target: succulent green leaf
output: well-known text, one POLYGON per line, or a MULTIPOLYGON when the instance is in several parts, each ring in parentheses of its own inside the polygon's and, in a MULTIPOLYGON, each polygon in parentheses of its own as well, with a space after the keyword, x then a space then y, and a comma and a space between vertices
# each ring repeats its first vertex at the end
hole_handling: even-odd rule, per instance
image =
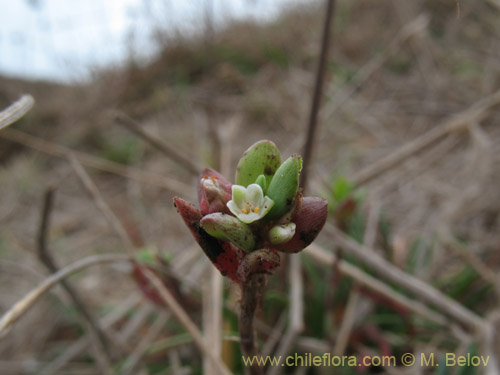
POLYGON ((260 185, 265 195, 267 184, 265 176, 263 174, 259 175, 259 176, 255 182, 256 184, 260 185))
POLYGON ((212 213, 203 217, 200 222, 202 228, 209 234, 214 237, 225 241, 229 241, 238 247, 248 252, 253 250, 255 246, 255 239, 253 234, 248 226, 236 218, 230 215, 222 213, 212 213))
POLYGON ((274 201, 274 205, 268 215, 268 218, 273 219, 277 219, 289 211, 293 204, 299 188, 299 175, 302 168, 302 158, 298 155, 292 155, 278 168, 270 183, 266 192, 266 195, 274 201))
POLYGON ((281 163, 281 157, 278 149, 273 142, 266 140, 261 140, 249 147, 242 156, 238 164, 234 182, 245 187, 255 182, 260 175, 264 175, 266 182, 266 186, 269 186, 272 178, 281 163))

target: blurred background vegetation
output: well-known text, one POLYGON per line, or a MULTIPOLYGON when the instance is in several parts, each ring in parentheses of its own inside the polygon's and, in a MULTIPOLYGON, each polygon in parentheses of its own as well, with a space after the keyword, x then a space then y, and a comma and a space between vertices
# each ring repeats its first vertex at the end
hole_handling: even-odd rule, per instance
MULTIPOLYGON (((163 254, 168 265, 167 286, 175 291, 192 320, 202 325, 202 288, 211 265, 190 236, 171 204, 173 195, 194 198, 196 179, 185 169, 118 124, 110 112, 121 111, 137 121, 142 128, 201 166, 214 166, 232 172, 242 152, 258 139, 274 140, 285 157, 302 150, 319 49, 324 2, 312 1, 283 7, 275 18, 211 22, 219 17, 203 12, 197 32, 172 31, 155 20, 151 41, 157 53, 140 59, 132 48, 125 61, 93 69, 89 78, 77 83, 52 82, 0 76, 0 109, 27 92, 37 99, 34 109, 12 127, 22 139, 49 140, 46 152, 0 137, 0 313, 5 311, 49 274, 35 252, 44 191, 49 185, 57 188, 48 245, 60 266, 93 254, 125 252, 121 244, 82 188, 67 160, 49 155, 58 145, 150 174, 132 179, 88 167, 99 189, 138 247, 163 254), (164 176, 181 188, 173 190, 152 176, 164 176)), ((436 288, 482 318, 499 325, 500 207, 498 192, 500 177, 500 113, 474 104, 494 94, 500 85, 500 3, 496 0, 378 0, 341 0, 337 2, 318 136, 315 145, 309 195, 321 195, 329 200, 330 222, 402 270, 436 288), (452 128, 392 168, 365 179, 360 172, 455 117, 463 125, 452 128), (466 111, 479 107, 479 114, 466 111)), ((304 252, 300 257, 303 279, 304 327, 289 353, 330 352, 356 356, 432 352, 440 362, 447 352, 461 354, 481 351, 475 334, 448 317, 446 325, 434 323, 343 274, 335 265, 331 266, 304 252), (345 345, 338 347, 339 332, 344 324, 350 324, 345 345)), ((204 360, 181 325, 142 294, 126 266, 98 266, 69 278, 123 355, 112 366, 117 373, 144 374, 201 374, 204 360)), ((63 290, 55 288, 0 341, 0 374, 95 374, 100 368, 88 339, 88 329, 63 290)), ((290 282, 287 277, 288 256, 282 256, 282 267, 272 276, 258 313, 257 333, 264 355, 278 352, 288 321, 290 282)), ((222 359, 235 374, 244 373, 237 338, 238 288, 225 280, 222 359)), ((368 273, 374 272, 349 253, 344 253, 326 232, 315 243, 368 273)), ((336 368, 335 373, 404 373, 404 368, 336 368)), ((439 374, 484 374, 484 368, 439 368, 439 374)), ((332 368, 282 368, 282 373, 329 374, 332 368)), ((387 282, 398 293, 415 299, 403 286, 387 282)), ((500 357, 500 341, 496 337, 495 354, 500 357)), ((423 369, 419 373, 436 373, 435 368, 423 369)))

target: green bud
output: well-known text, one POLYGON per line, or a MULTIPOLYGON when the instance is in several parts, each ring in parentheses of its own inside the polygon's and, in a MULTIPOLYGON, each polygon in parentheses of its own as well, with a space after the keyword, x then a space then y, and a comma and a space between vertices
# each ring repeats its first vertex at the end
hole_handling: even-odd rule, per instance
POLYGON ((279 151, 274 143, 270 141, 264 140, 254 144, 245 151, 238 164, 235 179, 236 184, 246 187, 256 181, 260 175, 264 175, 266 182, 266 186, 269 186, 271 180, 281 163, 281 157, 279 151))
POLYGON ((275 204, 269 213, 267 218, 274 219, 279 218, 291 209, 293 203, 299 188, 299 175, 302 168, 302 158, 298 155, 292 155, 279 167, 268 186, 266 193, 267 196, 273 200, 275 204))
POLYGON ((255 182, 256 184, 260 185, 262 189, 264 194, 265 194, 267 185, 265 176, 262 173, 257 179, 255 182))
POLYGON ((210 235, 218 239, 231 242, 238 247, 248 252, 252 251, 255 246, 255 238, 248 226, 236 218, 230 215, 222 213, 212 213, 203 217, 200 222, 201 227, 210 235))
POLYGON ((269 241, 273 244, 280 244, 285 243, 291 240, 295 233, 296 227, 295 223, 286 223, 288 224, 278 225, 272 228, 268 233, 269 241))

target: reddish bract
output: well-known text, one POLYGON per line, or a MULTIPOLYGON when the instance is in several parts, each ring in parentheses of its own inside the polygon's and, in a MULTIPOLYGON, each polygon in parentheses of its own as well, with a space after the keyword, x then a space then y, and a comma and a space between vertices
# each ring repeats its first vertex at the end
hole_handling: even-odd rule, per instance
POLYGON ((289 242, 272 246, 276 249, 282 252, 289 253, 297 253, 312 243, 322 229, 326 221, 328 213, 328 204, 326 200, 318 197, 302 197, 302 203, 298 211, 292 218, 292 222, 296 224, 295 234, 289 242))

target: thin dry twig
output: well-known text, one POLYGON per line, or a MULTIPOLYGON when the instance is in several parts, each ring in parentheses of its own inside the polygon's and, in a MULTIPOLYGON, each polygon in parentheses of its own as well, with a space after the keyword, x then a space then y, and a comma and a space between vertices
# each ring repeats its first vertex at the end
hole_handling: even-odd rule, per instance
POLYGON ((0 112, 0 130, 12 124, 17 121, 25 115, 33 106, 35 102, 34 98, 30 95, 24 95, 15 102, 0 112))
POLYGON ((231 373, 224 363, 214 355, 212 351, 203 338, 201 333, 185 311, 156 275, 146 268, 142 268, 142 270, 148 279, 156 289, 165 303, 176 318, 181 324, 191 335, 195 343, 203 354, 207 356, 211 359, 212 363, 218 370, 220 374, 226 375, 230 375, 231 373))
MULTIPOLYGON (((50 272, 56 273, 59 269, 49 250, 48 243, 48 236, 50 224, 50 218, 52 210, 55 192, 54 188, 50 187, 45 191, 38 234, 38 238, 37 245, 39 258, 50 272)), ((113 356, 110 350, 110 341, 104 332, 98 324, 80 296, 68 280, 61 280, 61 285, 68 294, 77 310, 87 322, 93 337, 98 340, 97 344, 99 348, 99 352, 102 352, 107 357, 105 361, 109 364, 112 363, 113 356)))
MULTIPOLYGON (((286 356, 296 340, 297 336, 303 329, 303 318, 304 313, 303 300, 303 281, 301 267, 300 257, 296 256, 291 256, 288 273, 290 286, 290 302, 289 316, 290 324, 282 339, 279 347, 276 352, 276 356, 286 356)), ((282 369, 278 366, 274 366, 269 369, 269 375, 273 375, 278 374, 282 369)))
POLYGON ((114 162, 81 152, 75 151, 63 146, 53 143, 14 129, 8 129, 0 132, 0 137, 44 153, 57 157, 66 159, 72 154, 79 162, 88 167, 122 176, 139 182, 145 184, 152 185, 163 188, 176 194, 188 195, 192 191, 191 187, 179 181, 153 173, 122 165, 114 162))
POLYGON ((131 256, 134 256, 134 246, 124 227, 103 198, 95 184, 74 155, 70 155, 69 158, 70 163, 73 169, 92 199, 98 209, 99 209, 113 229, 118 235, 131 256))
POLYGON ((87 257, 79 260, 61 269, 46 279, 19 301, 12 306, 7 312, 5 312, 0 320, 0 337, 2 337, 13 324, 20 318, 47 292, 54 286, 67 277, 72 274, 94 265, 108 263, 116 262, 131 261, 131 256, 120 254, 107 254, 105 255, 96 255, 87 257))
POLYGON ((321 50, 317 68, 314 88, 308 122, 306 140, 304 145, 303 158, 304 158, 303 169, 301 173, 301 185, 305 191, 308 181, 309 164, 310 165, 318 122, 318 116, 323 94, 323 87, 325 79, 326 66, 330 44, 331 26, 335 9, 335 0, 327 0, 327 4, 325 14, 321 44, 321 50))
POLYGON ((198 176, 201 170, 201 168, 189 158, 181 154, 176 150, 162 140, 154 136, 142 128, 139 123, 124 113, 117 111, 113 111, 112 115, 115 121, 119 124, 146 141, 167 157, 177 163, 188 171, 194 176, 198 176))
MULTIPOLYGON (((211 342, 211 349, 215 357, 220 357, 222 346, 222 310, 223 302, 222 289, 223 283, 222 276, 218 270, 214 267, 211 267, 208 275, 208 279, 203 288, 203 330, 206 342, 211 342)), ((204 374, 210 375, 213 374, 217 374, 216 368, 212 366, 211 362, 208 358, 204 360, 204 374)))
MULTIPOLYGON (((303 151, 303 167, 300 178, 300 184, 304 192, 307 190, 308 178, 318 124, 318 117, 323 95, 323 89, 325 78, 326 66, 330 44, 330 38, 333 19, 336 4, 335 0, 326 0, 326 7, 323 25, 320 54, 316 72, 314 90, 311 100, 311 105, 308 120, 306 138, 303 151)), ((303 285, 300 258, 296 257, 291 257, 289 271, 290 285, 290 297, 291 301, 290 314, 290 325, 285 334, 277 351, 277 356, 285 356, 289 351, 294 342, 296 337, 303 329, 304 324, 303 321, 303 285)), ((278 374, 282 369, 278 366, 274 366, 269 371, 270 375, 278 374)))

